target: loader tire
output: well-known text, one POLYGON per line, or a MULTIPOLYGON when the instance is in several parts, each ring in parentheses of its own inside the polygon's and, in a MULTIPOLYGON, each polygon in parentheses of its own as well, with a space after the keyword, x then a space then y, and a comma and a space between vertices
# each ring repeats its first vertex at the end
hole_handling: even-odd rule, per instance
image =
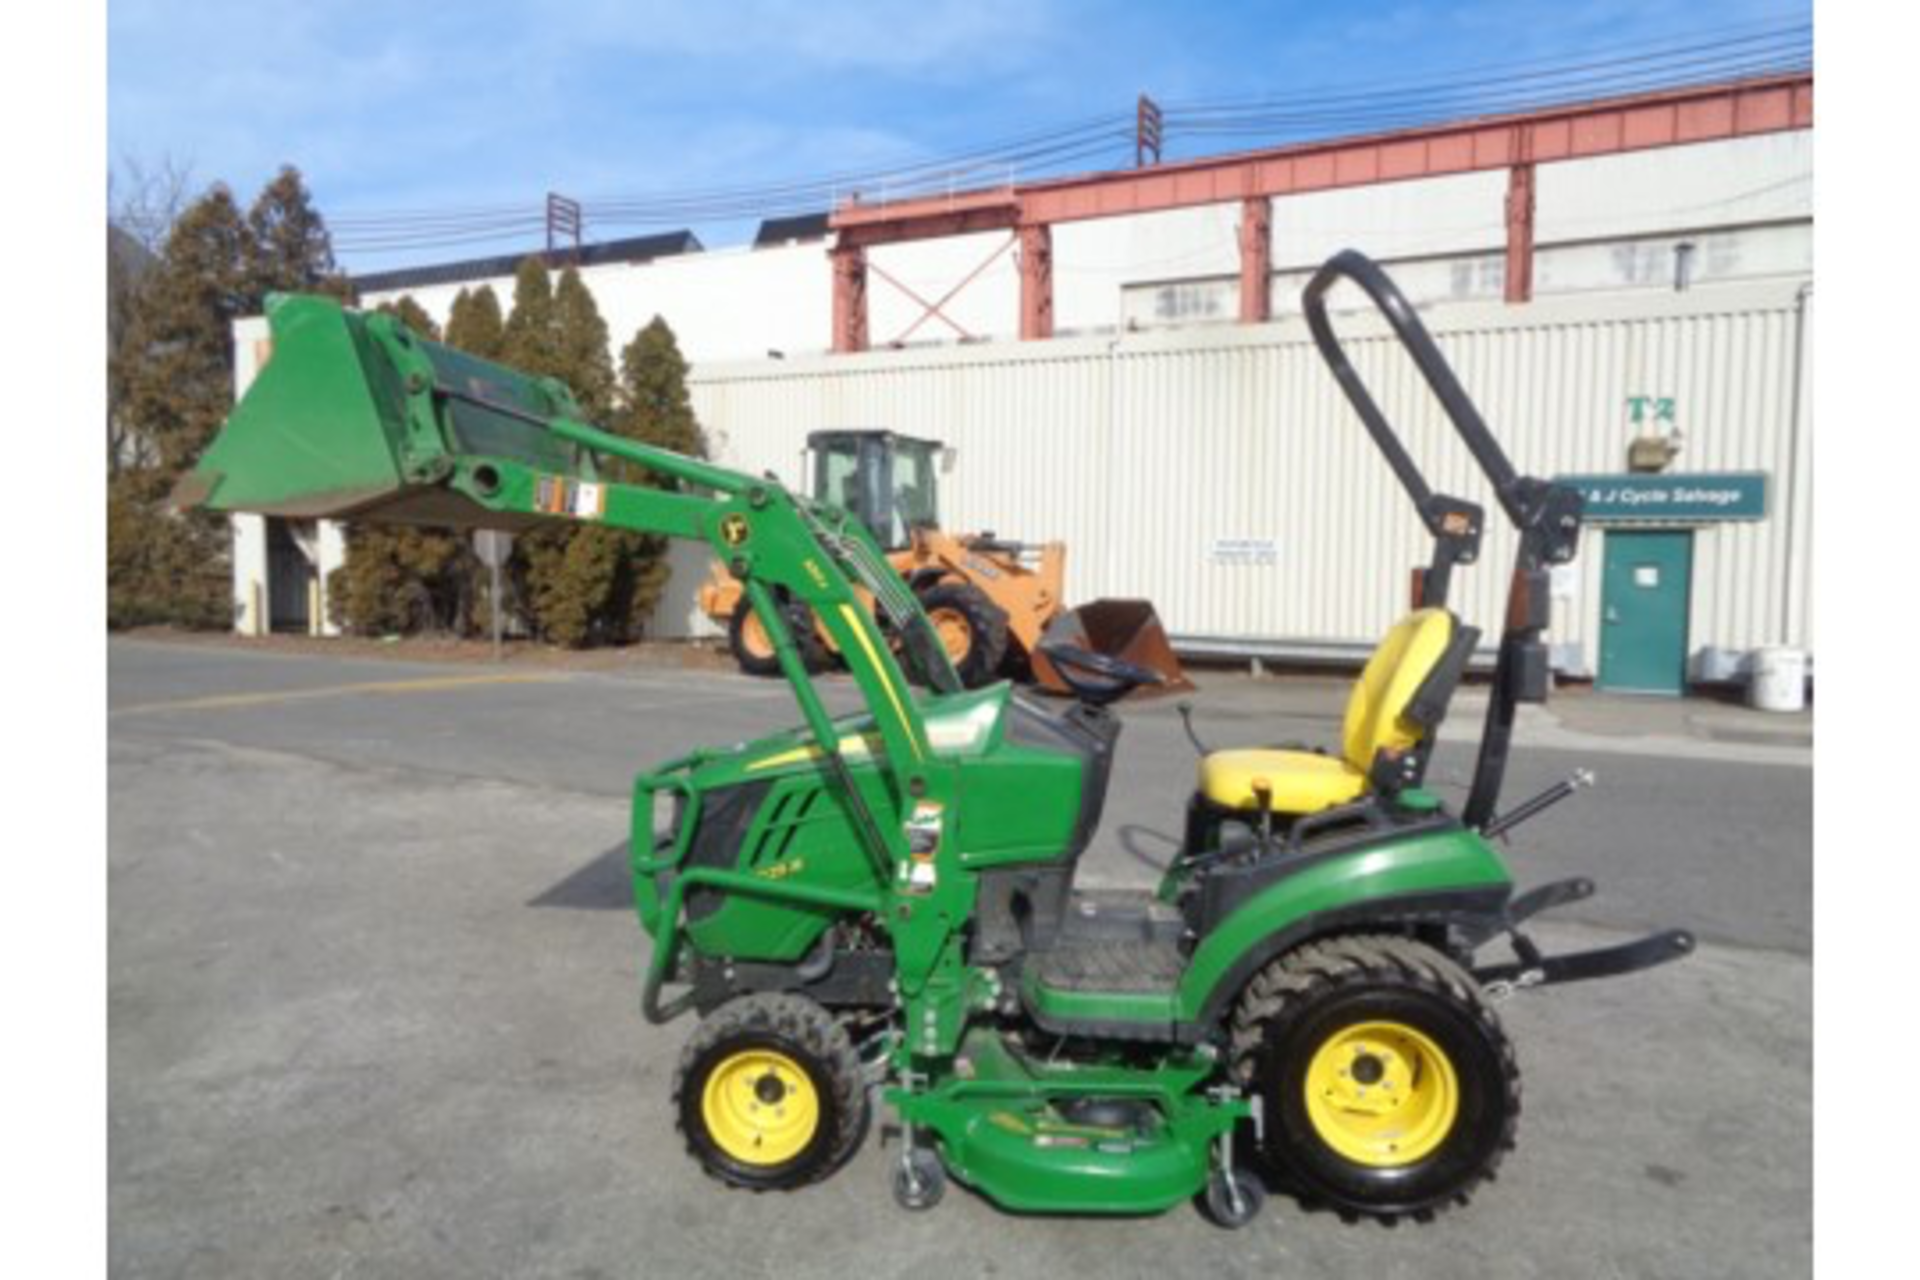
MULTIPOLYGON (((763 677, 777 677, 782 674, 777 655, 770 638, 755 616, 749 603, 743 597, 728 619, 728 646, 740 669, 747 674, 763 677)), ((810 611, 803 604, 793 603, 785 607, 789 630, 793 632, 809 671, 823 670, 830 664, 825 649, 821 642, 810 611)))
POLYGON ((676 1123, 690 1154, 710 1176, 726 1184, 757 1191, 793 1189, 826 1178, 850 1159, 864 1137, 870 1120, 868 1095, 858 1054, 845 1029, 821 1006, 803 997, 779 992, 736 997, 703 1019, 683 1051, 672 1088, 676 1123))
POLYGON ((1232 1068, 1243 1085, 1261 1096, 1265 1116, 1263 1154, 1275 1172, 1305 1200, 1329 1205, 1347 1216, 1426 1219, 1455 1204, 1463 1204, 1512 1148, 1520 1107, 1519 1069, 1511 1044, 1474 979, 1444 954, 1403 936, 1338 937, 1304 945, 1261 970, 1242 993, 1232 1021, 1232 1068))
POLYGON ((995 680, 1008 646, 1008 615, 982 591, 968 583, 947 581, 932 586, 920 594, 920 603, 931 620, 964 687, 977 688, 995 680))

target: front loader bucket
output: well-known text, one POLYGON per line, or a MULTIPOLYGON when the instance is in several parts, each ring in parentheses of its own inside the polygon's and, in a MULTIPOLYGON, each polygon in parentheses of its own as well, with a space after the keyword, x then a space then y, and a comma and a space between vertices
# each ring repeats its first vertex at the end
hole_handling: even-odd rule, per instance
MULTIPOLYGON (((1192 691, 1195 687, 1185 675, 1153 605, 1146 600, 1101 599, 1057 615, 1043 631, 1040 648, 1059 642, 1095 653, 1111 656, 1159 673, 1164 683, 1139 687, 1131 697, 1149 697, 1167 693, 1192 691)), ((1032 654, 1032 669, 1038 685, 1056 693, 1072 692, 1043 651, 1032 654)))
POLYGON ((210 447, 173 493, 175 505, 303 518, 348 518, 356 521, 510 528, 530 521, 494 513, 445 486, 458 464, 476 465, 488 456, 522 462, 558 475, 592 479, 592 463, 583 451, 546 431, 540 423, 555 416, 581 416, 566 388, 550 380, 536 380, 420 338, 391 316, 350 311, 331 299, 304 295, 269 299, 271 346, 262 368, 210 447))

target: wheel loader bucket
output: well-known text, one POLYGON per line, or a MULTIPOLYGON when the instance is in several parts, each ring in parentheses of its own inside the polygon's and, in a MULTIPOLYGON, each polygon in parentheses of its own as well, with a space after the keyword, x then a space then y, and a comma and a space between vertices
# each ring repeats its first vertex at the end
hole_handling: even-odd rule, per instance
POLYGON ((302 295, 271 298, 267 307, 272 340, 264 363, 199 464, 174 489, 175 505, 296 517, 468 527, 512 527, 532 521, 491 512, 444 485, 459 465, 478 467, 488 458, 517 461, 560 476, 594 479, 590 457, 539 425, 553 416, 581 417, 569 392, 553 380, 537 380, 418 337, 394 317, 348 310, 332 299, 302 295))
POLYGON ((1112 657, 1152 670, 1162 676, 1162 683, 1139 687, 1129 697, 1146 697, 1194 690, 1192 682, 1186 677, 1153 605, 1146 600, 1102 599, 1062 613, 1048 623, 1031 663, 1036 680, 1042 687, 1058 693, 1072 692, 1043 651, 1048 644, 1064 644, 1112 657))

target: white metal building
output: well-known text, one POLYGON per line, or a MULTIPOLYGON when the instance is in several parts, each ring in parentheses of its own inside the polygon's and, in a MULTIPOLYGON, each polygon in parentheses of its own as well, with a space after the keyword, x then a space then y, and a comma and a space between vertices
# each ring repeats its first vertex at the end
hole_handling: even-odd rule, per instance
MULTIPOLYGON (((1696 675, 1726 676, 1740 656, 1767 644, 1812 648, 1811 509, 1812 129, 1542 165, 1538 174, 1532 302, 1503 303, 1503 177, 1483 172, 1279 197, 1272 202, 1272 321, 1237 325, 1239 203, 1062 224, 1053 231, 1053 339, 1017 340, 1018 262, 1004 251, 933 317, 886 278, 937 299, 1005 242, 998 232, 874 248, 870 353, 830 355, 833 285, 825 241, 712 251, 583 269, 617 344, 659 313, 673 326, 693 366, 694 404, 722 462, 800 482, 799 452, 809 431, 875 425, 943 440, 957 451, 944 494, 950 526, 1069 542, 1069 594, 1149 596, 1185 650, 1284 656, 1361 654, 1404 604, 1408 569, 1426 545, 1406 501, 1319 363, 1298 314, 1298 287, 1326 255, 1353 246, 1384 262, 1423 314, 1522 472, 1628 484, 1601 494, 1579 564, 1556 580, 1558 664, 1567 673, 1634 688, 1603 656, 1604 617, 1653 590, 1680 619, 1679 647, 1696 675), (1633 480, 1630 446, 1672 456, 1663 475, 1633 480)), ((1378 325, 1358 312, 1342 317, 1385 409, 1405 426, 1436 487, 1494 505, 1378 325)), ((266 521, 237 520, 235 586, 244 629, 266 628, 297 593, 273 589, 271 563, 303 550, 330 570, 343 544, 324 526, 275 537, 266 521)), ((1490 631, 1512 542, 1492 532, 1482 564, 1463 573, 1459 607, 1490 631)), ((656 634, 702 634, 690 597, 704 556, 686 548, 656 634)), ((465 280, 367 294, 369 304, 407 292, 441 320, 465 280)), ((246 385, 261 324, 240 325, 240 382, 246 385)), ((509 303, 511 278, 486 280, 509 303)))

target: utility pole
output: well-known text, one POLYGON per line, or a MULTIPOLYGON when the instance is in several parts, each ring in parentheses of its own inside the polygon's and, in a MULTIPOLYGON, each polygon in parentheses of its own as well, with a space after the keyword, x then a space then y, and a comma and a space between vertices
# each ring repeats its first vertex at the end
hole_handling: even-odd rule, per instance
POLYGON ((571 261, 576 267, 580 265, 584 222, 582 208, 579 201, 551 192, 546 197, 546 260, 549 267, 558 265, 557 251, 567 239, 571 238, 571 261))
POLYGON ((1155 166, 1162 162, 1163 120, 1161 108, 1143 92, 1138 98, 1136 120, 1136 168, 1145 168, 1149 154, 1155 166))

